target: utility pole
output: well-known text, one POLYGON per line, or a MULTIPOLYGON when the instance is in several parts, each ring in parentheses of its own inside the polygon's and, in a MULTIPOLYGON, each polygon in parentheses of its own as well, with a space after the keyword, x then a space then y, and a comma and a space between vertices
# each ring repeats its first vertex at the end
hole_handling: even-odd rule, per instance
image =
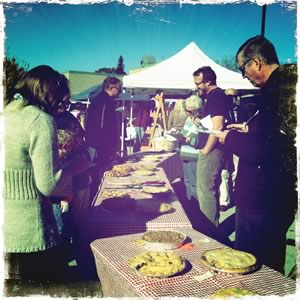
POLYGON ((266 13, 266 9, 267 7, 265 3, 262 7, 262 15, 261 30, 261 36, 264 36, 265 34, 265 29, 266 13))

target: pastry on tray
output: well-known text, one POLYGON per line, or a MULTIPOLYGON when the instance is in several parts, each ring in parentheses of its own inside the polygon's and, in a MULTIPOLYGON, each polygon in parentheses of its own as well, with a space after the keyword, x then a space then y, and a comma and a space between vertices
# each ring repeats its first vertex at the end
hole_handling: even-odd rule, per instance
POLYGON ((101 197, 104 198, 119 198, 130 197, 126 191, 120 190, 105 190, 101 193, 101 197))
POLYGON ((136 209, 138 212, 152 213, 163 214, 161 213, 166 213, 172 211, 173 208, 172 205, 164 202, 159 201, 155 199, 144 199, 142 200, 137 200, 137 204, 136 209))
POLYGON ((124 177, 129 175, 130 173, 129 171, 120 169, 118 170, 119 169, 115 170, 117 169, 113 170, 109 170, 105 172, 105 176, 112 177, 124 177))
POLYGON ((186 236, 182 233, 177 231, 159 230, 156 231, 152 230, 154 231, 149 231, 144 234, 143 237, 144 240, 150 242, 155 242, 168 243, 172 242, 176 243, 183 242, 186 236))
POLYGON ((128 211, 134 211, 136 208, 136 202, 133 198, 132 200, 129 195, 125 194, 121 197, 109 197, 104 199, 101 203, 101 207, 105 210, 111 212, 122 212, 127 210, 128 211))
POLYGON ((177 254, 173 252, 164 252, 152 251, 148 251, 142 253, 135 256, 129 260, 129 266, 134 269, 139 273, 146 276, 157 277, 168 277, 176 274, 184 270, 185 266, 185 261, 182 257, 177 254))
POLYGON ((144 176, 150 176, 156 174, 152 171, 148 170, 138 170, 134 171, 133 175, 144 176))
POLYGON ((148 231, 143 235, 142 240, 146 241, 145 242, 144 245, 146 249, 151 250, 159 250, 159 251, 175 249, 181 247, 184 242, 186 239, 186 235, 183 233, 178 231, 166 230, 158 230, 156 231, 148 231))
POLYGON ((136 170, 141 170, 154 171, 158 168, 157 167, 155 164, 138 164, 135 166, 136 170))
POLYGON ((219 248, 205 251, 201 257, 201 261, 208 267, 214 270, 214 271, 232 273, 244 274, 254 270, 257 266, 257 261, 255 256, 249 253, 242 251, 237 250, 230 248, 219 248))
POLYGON ((118 165, 114 165, 112 168, 112 170, 122 172, 127 172, 127 173, 133 170, 134 169, 132 165, 128 164, 120 164, 118 165))
POLYGON ((150 156, 145 156, 141 158, 142 161, 149 162, 159 162, 159 161, 161 157, 156 156, 152 156, 148 155, 150 156))
POLYGON ((252 291, 240 288, 226 288, 217 291, 210 297, 211 299, 220 300, 225 300, 233 298, 241 298, 245 296, 253 296, 257 295, 257 293, 252 291))
POLYGON ((143 187, 143 192, 150 194, 155 194, 168 193, 172 191, 166 187, 162 186, 147 186, 143 187))
POLYGON ((106 190, 101 193, 101 197, 103 198, 101 205, 105 210, 112 211, 129 211, 139 213, 149 213, 160 214, 167 213, 173 210, 172 205, 164 202, 159 201, 155 199, 132 199, 130 195, 126 192, 121 190, 110 190, 108 191, 106 190))

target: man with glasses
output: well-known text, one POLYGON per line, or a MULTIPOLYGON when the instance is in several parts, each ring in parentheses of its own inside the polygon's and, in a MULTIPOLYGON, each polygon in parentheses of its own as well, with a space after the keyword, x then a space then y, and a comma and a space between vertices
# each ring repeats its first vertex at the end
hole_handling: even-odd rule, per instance
POLYGON ((261 96, 258 102, 258 109, 246 124, 233 124, 228 126, 229 129, 218 135, 219 140, 224 144, 224 148, 239 156, 239 164, 235 188, 235 200, 237 208, 236 215, 236 236, 235 247, 240 250, 246 251, 254 254, 260 262, 273 268, 283 273, 284 269, 286 242, 286 232, 293 221, 297 204, 296 177, 296 149, 295 145, 296 137, 296 115, 295 96, 297 77, 296 70, 297 66, 290 65, 280 66, 274 45, 268 40, 261 36, 256 36, 247 40, 237 51, 236 59, 243 77, 249 79, 254 86, 261 88, 261 96))
POLYGON ((93 98, 86 112, 85 121, 86 141, 88 145, 97 151, 96 165, 92 172, 91 195, 91 201, 97 192, 103 173, 108 165, 115 159, 119 151, 120 135, 121 135, 120 128, 120 124, 116 110, 116 104, 115 100, 120 94, 122 87, 122 83, 118 78, 112 77, 107 77, 103 82, 101 92, 93 98))
MULTIPOLYGON (((203 133, 202 135, 206 135, 204 143, 200 146, 198 162, 197 163, 197 194, 201 211, 214 225, 218 226, 219 220, 219 191, 221 180, 221 173, 225 166, 227 158, 217 138, 212 134, 203 133)), ((211 121, 211 130, 223 130, 225 122, 230 120, 230 103, 231 99, 226 95, 223 90, 216 86, 216 74, 210 67, 206 66, 200 68, 193 73, 195 85, 197 85, 199 96, 206 101, 203 107, 202 120, 206 118, 211 121)))

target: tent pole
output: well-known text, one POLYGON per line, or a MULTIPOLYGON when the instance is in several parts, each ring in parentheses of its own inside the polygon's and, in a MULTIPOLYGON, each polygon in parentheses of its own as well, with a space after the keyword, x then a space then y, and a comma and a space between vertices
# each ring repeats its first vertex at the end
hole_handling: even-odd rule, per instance
MULTIPOLYGON (((121 158, 125 157, 124 156, 124 144, 125 136, 124 138, 125 124, 125 109, 123 109, 122 113, 122 117, 121 132, 121 158)), ((125 100, 122 100, 122 104, 123 108, 125 108, 125 100)))

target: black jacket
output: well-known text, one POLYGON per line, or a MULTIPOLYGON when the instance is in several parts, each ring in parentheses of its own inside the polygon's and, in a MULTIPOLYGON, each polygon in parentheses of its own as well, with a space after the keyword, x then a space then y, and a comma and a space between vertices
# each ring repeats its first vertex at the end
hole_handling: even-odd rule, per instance
POLYGON ((297 203, 297 194, 295 190, 296 178, 296 149, 295 144, 296 130, 296 118, 295 91, 297 76, 295 70, 281 67, 273 72, 269 79, 261 90, 262 94, 257 108, 260 112, 249 122, 249 131, 247 134, 232 130, 227 136, 224 145, 226 149, 239 156, 239 163, 234 195, 237 206, 253 210, 259 210, 276 211, 289 210, 296 207, 297 203))
POLYGON ((116 107, 114 98, 110 97, 105 91, 103 91, 93 98, 87 110, 85 120, 86 141, 89 146, 97 150, 97 156, 96 163, 99 165, 103 165, 109 163, 114 156, 119 150, 120 138, 120 122, 118 112, 115 111, 116 107))

